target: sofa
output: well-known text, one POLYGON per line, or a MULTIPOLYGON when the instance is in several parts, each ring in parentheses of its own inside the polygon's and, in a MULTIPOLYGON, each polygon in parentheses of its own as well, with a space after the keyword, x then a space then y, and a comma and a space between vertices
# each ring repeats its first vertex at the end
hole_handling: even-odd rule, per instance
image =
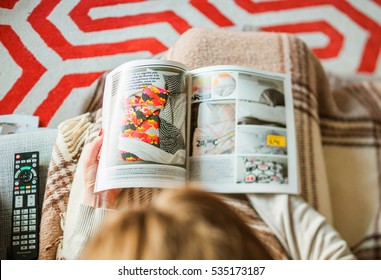
POLYGON ((58 129, 40 128, 34 131, 17 134, 3 135, 0 136, 0 153, 1 157, 0 178, 0 188, 1 192, 0 201, 0 260, 8 259, 7 253, 11 242, 11 230, 12 208, 12 204, 14 164, 14 157, 15 153, 38 151, 39 153, 39 177, 40 181, 39 190, 39 213, 40 215, 44 198, 47 175, 51 157, 56 140, 58 129))

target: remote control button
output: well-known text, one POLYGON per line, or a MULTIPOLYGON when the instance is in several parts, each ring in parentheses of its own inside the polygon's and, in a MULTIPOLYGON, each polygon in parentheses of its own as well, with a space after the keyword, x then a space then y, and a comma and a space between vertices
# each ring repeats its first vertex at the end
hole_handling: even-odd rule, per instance
POLYGON ((22 242, 21 240, 21 245, 25 245, 29 243, 28 242, 27 240, 23 240, 22 242))
POLYGON ((12 245, 19 245, 21 243, 18 241, 14 241, 13 240, 12 245))
POLYGON ((31 208, 30 210, 29 208, 29 213, 34 213, 32 214, 36 213, 36 208, 31 208))
POLYGON ((15 221, 20 220, 20 216, 14 216, 14 218, 13 218, 15 221))
POLYGON ((31 171, 29 170, 23 170, 19 176, 20 176, 21 181, 26 183, 27 182, 31 181, 33 177, 33 175, 31 171))
POLYGON ((21 250, 27 250, 28 248, 28 246, 21 246, 21 250))
POLYGON ((22 226, 21 229, 22 232, 27 231, 28 231, 28 226, 22 226))
POLYGON ((36 246, 34 245, 29 245, 29 249, 36 249, 36 246))
POLYGON ((14 227, 13 230, 14 233, 16 233, 20 232, 20 227, 14 227))
POLYGON ((25 192, 26 191, 22 190, 21 189, 20 194, 25 194, 25 192))
POLYGON ((33 161, 31 159, 27 159, 26 161, 27 163, 31 163, 33 161))
POLYGON ((29 196, 28 194, 27 201, 27 206, 30 207, 34 207, 35 205, 35 199, 36 195, 34 194, 30 194, 29 196))
POLYGON ((29 225, 36 225, 36 220, 30 220, 29 223, 29 225))
POLYGON ((33 163, 32 166, 33 167, 35 168, 37 165, 36 163, 33 163))
POLYGON ((21 215, 21 220, 28 220, 28 215, 21 215))
POLYGON ((32 239, 34 240, 29 240, 29 244, 36 244, 36 240, 32 239))
POLYGON ((23 205, 23 196, 16 196, 15 199, 15 208, 21 208, 23 205))
POLYGON ((36 219, 36 214, 30 214, 29 217, 29 219, 36 219))
POLYGON ((14 215, 19 215, 20 214, 20 210, 14 210, 13 214, 14 212, 14 215))
POLYGON ((21 214, 28 214, 29 210, 28 212, 28 209, 22 209, 21 212, 21 214))
POLYGON ((18 154, 16 154, 15 157, 16 159, 20 159, 22 157, 18 154))
POLYGON ((15 221, 13 224, 13 226, 20 226, 20 221, 15 221))
POLYGON ((21 235, 21 239, 27 239, 28 237, 28 235, 21 235))
POLYGON ((32 158, 37 158, 37 154, 32 154, 32 158))
POLYGON ((14 235, 12 239, 15 240, 19 240, 20 238, 20 236, 16 235, 15 236, 14 235))
POLYGON ((36 238, 36 234, 29 234, 29 238, 32 238, 30 239, 35 238, 36 238))
POLYGON ((25 190, 27 191, 24 193, 28 194, 32 192, 30 190, 25 190))
POLYGON ((26 163, 26 160, 21 160, 22 165, 24 163, 26 163))
POLYGON ((29 230, 32 231, 36 231, 36 226, 29 226, 29 230))
POLYGON ((18 165, 16 165, 15 168, 18 169, 21 167, 18 165))
POLYGON ((36 184, 37 182, 38 181, 34 180, 33 179, 32 184, 36 184))
POLYGON ((28 225, 28 220, 24 220, 22 221, 21 222, 22 227, 23 226, 28 225))
POLYGON ((26 166, 22 166, 20 169, 21 171, 28 170, 30 171, 32 169, 31 166, 25 165, 26 166))

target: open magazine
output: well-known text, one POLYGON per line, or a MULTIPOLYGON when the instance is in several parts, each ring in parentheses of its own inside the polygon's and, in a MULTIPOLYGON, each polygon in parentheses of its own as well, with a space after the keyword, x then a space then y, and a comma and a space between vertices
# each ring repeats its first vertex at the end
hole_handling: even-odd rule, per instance
POLYGON ((293 106, 290 77, 284 74, 267 72, 245 67, 225 65, 200 68, 189 71, 184 64, 166 60, 138 60, 125 63, 109 73, 106 78, 103 106, 103 118, 104 140, 101 153, 95 191, 100 191, 113 188, 142 187, 177 188, 189 186, 201 187, 209 191, 227 193, 298 193, 297 162, 293 106))

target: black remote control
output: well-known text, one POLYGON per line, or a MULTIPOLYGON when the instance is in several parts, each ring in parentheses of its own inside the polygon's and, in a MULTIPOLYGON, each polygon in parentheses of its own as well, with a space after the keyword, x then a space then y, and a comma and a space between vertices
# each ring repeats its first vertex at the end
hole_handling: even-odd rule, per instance
POLYGON ((20 260, 37 259, 38 255, 39 233, 38 227, 39 227, 38 199, 39 189, 39 152, 29 152, 25 153, 15 153, 14 170, 13 199, 12 216, 11 255, 11 259, 20 260))

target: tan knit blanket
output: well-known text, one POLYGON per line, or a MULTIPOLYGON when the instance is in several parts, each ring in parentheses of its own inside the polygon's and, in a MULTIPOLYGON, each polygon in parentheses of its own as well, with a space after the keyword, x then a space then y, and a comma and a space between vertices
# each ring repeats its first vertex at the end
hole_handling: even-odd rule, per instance
MULTIPOLYGON (((272 33, 238 32, 217 30, 193 29, 183 34, 175 45, 168 52, 164 58, 176 60, 183 63, 192 69, 208 65, 231 64, 253 67, 264 70, 291 74, 297 138, 299 177, 302 191, 301 196, 330 221, 354 250, 358 258, 373 259, 381 259, 380 185, 381 181, 380 169, 381 119, 381 83, 368 81, 351 84, 330 91, 326 75, 319 62, 302 41, 291 35, 272 33)), ((60 130, 49 171, 41 224, 40 259, 54 259, 62 233, 60 226, 60 215, 65 212, 72 182, 83 145, 93 139, 100 127, 100 118, 87 114, 61 124, 60 130)), ((236 203, 246 215, 251 215, 252 225, 256 233, 276 259, 288 258, 272 232, 253 210, 248 210, 244 203, 236 203)), ((126 189, 125 197, 131 206, 149 203, 151 199, 158 191, 154 189, 126 189)))

